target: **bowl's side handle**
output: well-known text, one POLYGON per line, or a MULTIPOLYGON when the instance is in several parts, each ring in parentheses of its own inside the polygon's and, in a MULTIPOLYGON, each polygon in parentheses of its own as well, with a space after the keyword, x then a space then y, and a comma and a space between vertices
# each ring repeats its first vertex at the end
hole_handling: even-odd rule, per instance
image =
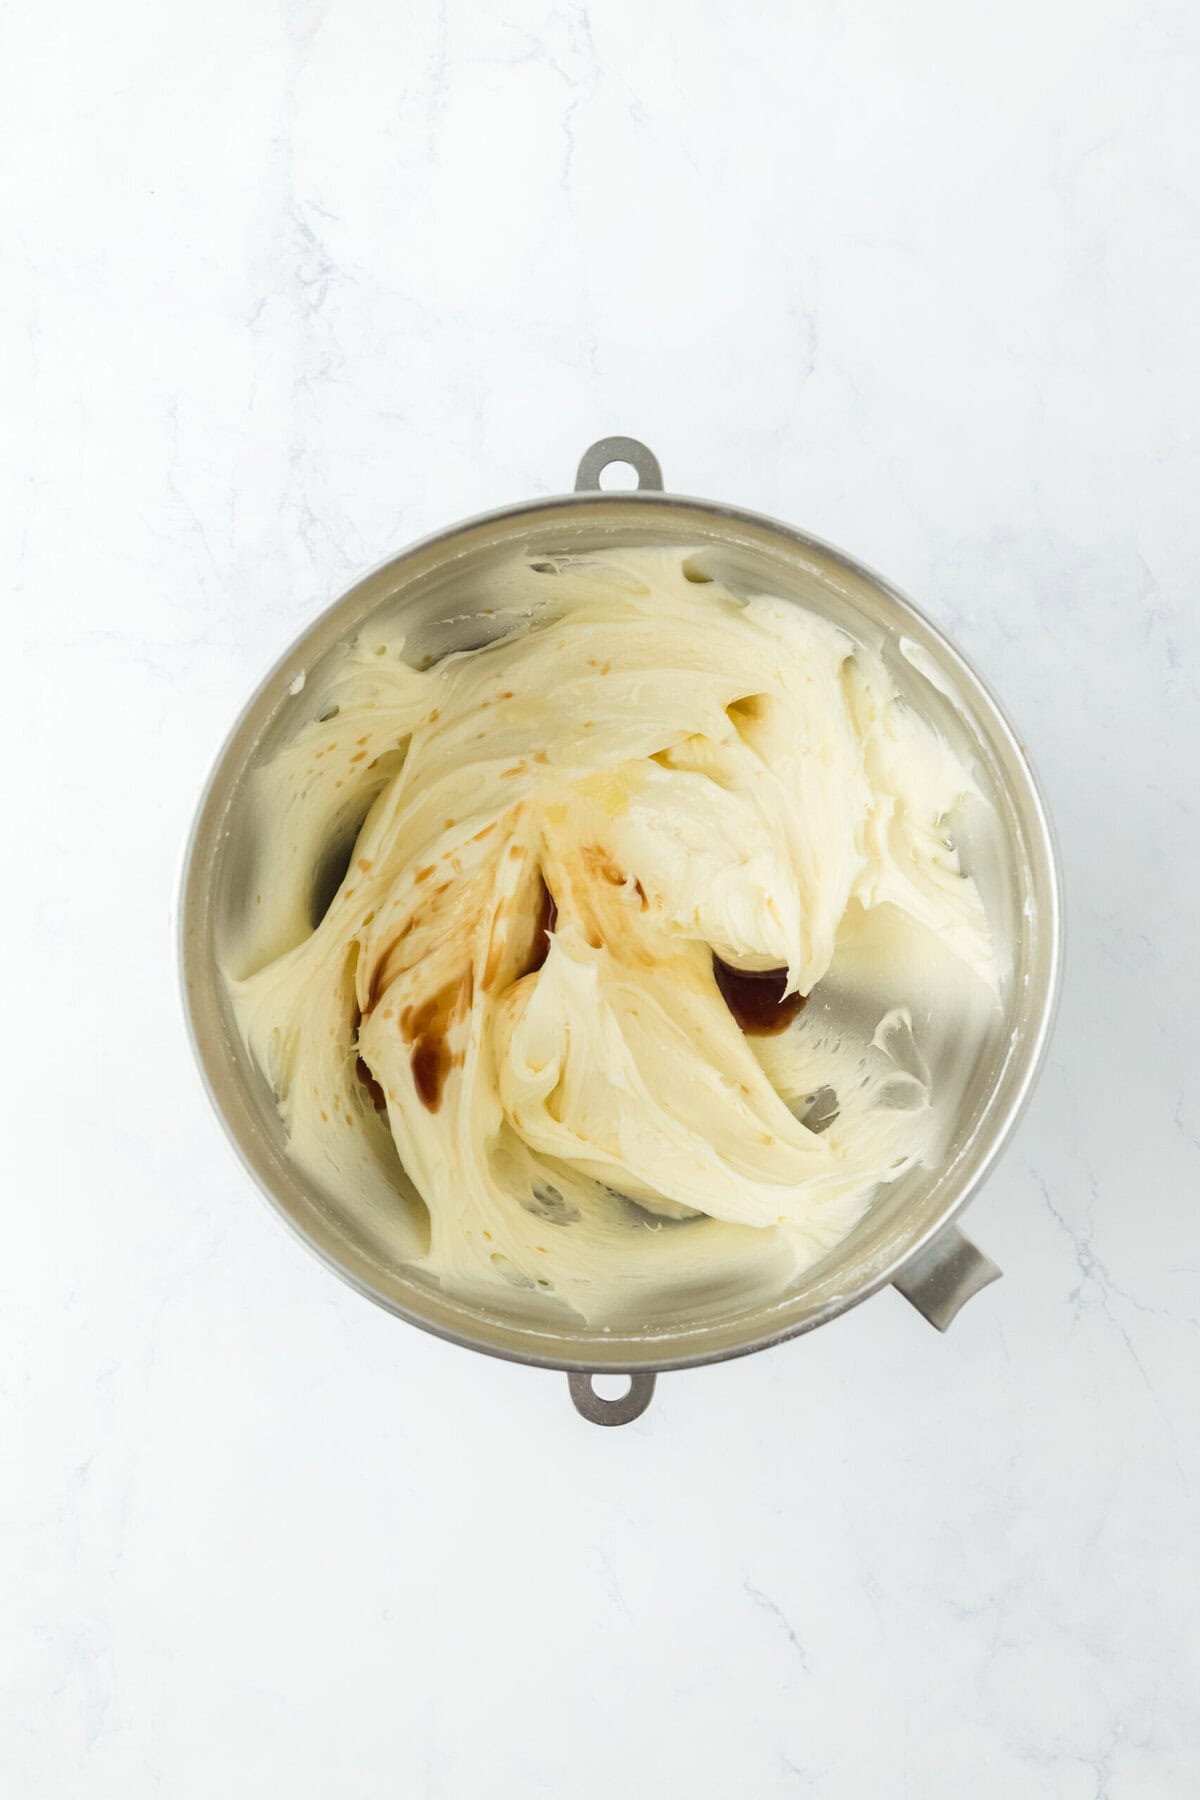
POLYGON ((1002 1270, 953 1225, 943 1230, 924 1251, 895 1278, 894 1285, 925 1318, 940 1331, 945 1330, 965 1303, 983 1288, 1000 1277, 1002 1270))
POLYGON ((639 1417, 649 1405, 655 1391, 656 1377, 654 1373, 636 1372, 629 1375, 630 1385, 626 1393, 615 1399, 608 1399, 597 1393, 594 1386, 594 1374, 587 1372, 573 1372, 568 1375, 570 1397, 582 1417, 595 1424, 607 1426, 623 1425, 639 1417))
POLYGON ((575 484, 575 492, 597 491, 601 485, 600 478, 606 468, 615 463, 629 464, 637 472, 637 490, 663 492, 664 484, 661 467, 655 454, 641 441, 625 436, 611 436, 595 442, 584 452, 579 464, 575 484))

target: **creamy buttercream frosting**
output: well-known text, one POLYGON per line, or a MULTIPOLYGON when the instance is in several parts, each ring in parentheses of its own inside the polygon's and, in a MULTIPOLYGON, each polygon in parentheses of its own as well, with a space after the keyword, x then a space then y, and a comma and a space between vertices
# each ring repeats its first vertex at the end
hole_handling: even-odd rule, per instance
POLYGON ((931 1071, 951 1043, 965 1056, 995 1016, 997 963, 985 908, 955 846, 954 821, 965 805, 984 806, 970 769, 897 690, 879 654, 817 614, 774 598, 736 596, 685 548, 514 560, 495 577, 495 609, 512 627, 487 646, 414 668, 399 637, 362 635, 320 686, 319 709, 251 779, 258 840, 244 924, 226 958, 235 1017, 250 1051, 273 1088, 294 1160, 327 1189, 369 1209, 396 1259, 476 1305, 525 1288, 527 1303, 599 1323, 634 1323, 673 1295, 779 1292, 850 1230, 881 1185, 937 1154, 939 1114, 931 1071))

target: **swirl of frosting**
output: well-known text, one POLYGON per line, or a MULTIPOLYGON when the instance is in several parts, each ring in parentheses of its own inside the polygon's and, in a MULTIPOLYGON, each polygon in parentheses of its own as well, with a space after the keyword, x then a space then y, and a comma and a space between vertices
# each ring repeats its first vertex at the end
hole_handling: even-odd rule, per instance
POLYGON ((939 982, 957 1026, 985 1017, 997 983, 991 933, 975 883, 963 874, 946 822, 977 791, 967 768, 897 693, 880 660, 819 615, 768 597, 741 598, 700 573, 697 552, 653 549, 514 562, 495 579, 496 609, 515 621, 499 640, 417 670, 398 639, 360 638, 333 671, 320 713, 251 778, 259 845, 243 922, 227 963, 238 1026, 274 1090, 298 1164, 363 1209, 386 1251, 476 1305, 525 1288, 527 1303, 604 1323, 637 1324, 666 1295, 693 1306, 783 1287, 852 1228, 875 1190, 929 1154, 935 1139, 929 1073, 911 1022, 924 983, 939 982))

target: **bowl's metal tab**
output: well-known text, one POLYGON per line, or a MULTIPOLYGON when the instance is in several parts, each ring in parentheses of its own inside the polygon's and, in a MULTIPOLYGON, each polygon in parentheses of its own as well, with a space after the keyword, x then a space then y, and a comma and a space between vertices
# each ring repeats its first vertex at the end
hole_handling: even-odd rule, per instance
POLYGON ((938 1331, 945 1331, 965 1303, 1002 1274, 1000 1268, 973 1244, 958 1227, 951 1225, 894 1278, 894 1286, 938 1331))
POLYGON ((593 1372, 571 1372, 568 1377, 570 1395, 577 1411, 589 1422, 604 1426, 616 1426, 632 1422, 646 1411, 655 1392, 656 1378, 655 1373, 629 1372, 629 1387, 627 1393, 611 1398, 603 1396, 596 1391, 593 1372))
POLYGON ((575 492, 600 491, 601 477, 607 467, 616 464, 627 464, 633 468, 638 478, 636 492, 661 492, 665 490, 662 470, 655 453, 639 440, 625 436, 610 436, 595 442, 585 451, 578 466, 575 484, 575 492))

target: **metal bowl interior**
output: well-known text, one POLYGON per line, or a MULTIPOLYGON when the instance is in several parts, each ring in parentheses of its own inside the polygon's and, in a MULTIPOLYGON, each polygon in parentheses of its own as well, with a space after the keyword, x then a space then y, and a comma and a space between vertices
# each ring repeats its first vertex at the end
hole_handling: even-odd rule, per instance
POLYGON ((594 493, 521 505, 468 522, 411 548, 364 579, 295 642, 251 699, 220 755, 197 816, 184 870, 179 921, 185 1007, 201 1069, 216 1109, 243 1162, 287 1222, 326 1263, 361 1292, 412 1323, 479 1351, 559 1369, 665 1370, 747 1353, 823 1323, 884 1285, 964 1207, 993 1164, 1029 1093, 1052 1021, 1060 956, 1060 905, 1055 855, 1043 804, 1022 750, 996 702, 950 643, 897 592, 841 553, 785 526, 735 509, 672 496, 594 493), (736 589, 774 594, 825 614, 862 641, 880 645, 902 690, 963 750, 1001 819, 1004 853, 988 878, 991 915, 1011 937, 1014 968, 1003 1019, 971 1069, 947 1152, 938 1167, 919 1169, 881 1191, 851 1234, 771 1305, 720 1289, 674 1297, 670 1309, 633 1330, 596 1330, 542 1314, 517 1292, 509 1310, 464 1305, 397 1256, 386 1218, 368 1214, 353 1196, 324 1191, 300 1175, 289 1159, 273 1097, 233 1028, 221 971, 222 941, 245 896, 253 854, 245 795, 247 777, 318 705, 323 676, 363 627, 403 625, 411 654, 431 657, 479 643, 505 627, 489 610, 489 572, 501 555, 654 544, 692 546, 736 589))

